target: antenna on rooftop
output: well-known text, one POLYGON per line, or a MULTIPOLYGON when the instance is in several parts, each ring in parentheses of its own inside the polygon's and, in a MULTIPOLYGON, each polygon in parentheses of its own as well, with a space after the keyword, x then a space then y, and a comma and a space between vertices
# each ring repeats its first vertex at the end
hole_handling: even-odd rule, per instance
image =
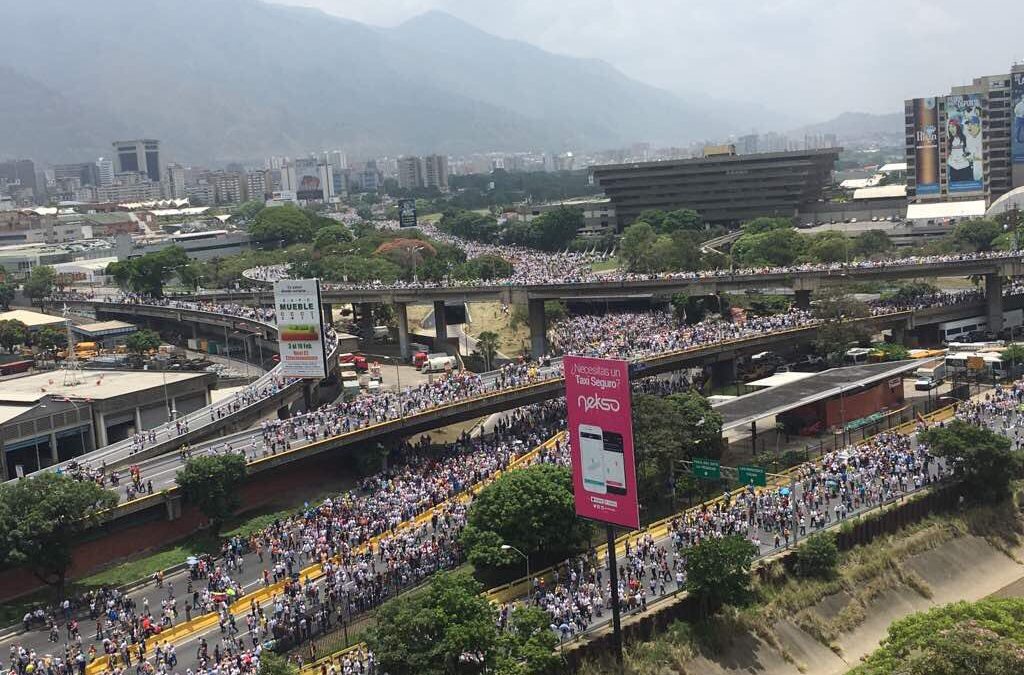
POLYGON ((68 307, 64 303, 62 311, 62 315, 65 319, 66 341, 66 356, 63 368, 64 372, 64 386, 76 386, 82 384, 82 375, 75 348, 74 337, 71 328, 71 324, 68 307))

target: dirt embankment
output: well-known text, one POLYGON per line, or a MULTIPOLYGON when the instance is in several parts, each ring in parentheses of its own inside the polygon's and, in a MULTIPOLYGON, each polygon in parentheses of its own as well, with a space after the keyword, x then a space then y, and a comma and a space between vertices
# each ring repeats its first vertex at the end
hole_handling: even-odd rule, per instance
MULTIPOLYGON (((1016 508, 970 510, 962 514, 932 518, 907 530, 843 554, 837 577, 827 581, 794 581, 778 571, 756 587, 761 601, 753 607, 734 612, 706 627, 678 623, 653 641, 634 646, 627 653, 627 672, 648 674, 735 675, 842 675, 877 648, 892 622, 917 612, 959 600, 975 601, 994 594, 1004 597, 1024 595, 1024 519, 1016 508)), ((603 669, 583 667, 583 675, 603 675, 603 669)))

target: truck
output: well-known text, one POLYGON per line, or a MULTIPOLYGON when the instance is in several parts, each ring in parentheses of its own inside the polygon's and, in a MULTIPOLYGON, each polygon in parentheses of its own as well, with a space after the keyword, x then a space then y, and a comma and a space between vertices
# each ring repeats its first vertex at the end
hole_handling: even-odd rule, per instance
POLYGON ((348 365, 355 368, 357 372, 367 372, 368 363, 366 358, 363 354, 343 353, 338 356, 339 365, 348 365))
POLYGON ((432 354, 422 367, 422 372, 427 373, 437 373, 458 370, 458 362, 455 356, 440 354, 432 354))
POLYGON ((936 364, 921 367, 914 371, 915 383, 915 391, 929 391, 939 386, 944 380, 946 372, 946 366, 944 361, 936 364))

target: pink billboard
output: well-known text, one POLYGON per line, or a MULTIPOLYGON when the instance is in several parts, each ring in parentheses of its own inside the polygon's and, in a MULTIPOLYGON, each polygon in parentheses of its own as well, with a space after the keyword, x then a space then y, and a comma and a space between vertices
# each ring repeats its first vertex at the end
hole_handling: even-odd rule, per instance
POLYGON ((628 361, 574 356, 565 356, 563 363, 565 378, 576 513, 581 517, 634 529, 639 529, 639 512, 634 459, 629 372, 628 361))

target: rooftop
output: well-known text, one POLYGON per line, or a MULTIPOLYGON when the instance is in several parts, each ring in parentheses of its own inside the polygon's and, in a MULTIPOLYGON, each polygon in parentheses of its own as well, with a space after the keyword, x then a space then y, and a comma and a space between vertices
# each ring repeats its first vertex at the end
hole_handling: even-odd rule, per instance
POLYGON ((96 334, 103 333, 112 331, 131 330, 138 328, 133 324, 127 322, 116 320, 111 320, 78 325, 72 328, 77 332, 96 334))
POLYGON ((744 426, 760 419, 778 414, 843 393, 852 393, 859 388, 872 385, 881 380, 899 375, 925 365, 928 361, 918 359, 834 368, 794 381, 717 404, 712 407, 723 416, 723 431, 744 426))
POLYGON ((905 185, 889 185, 885 186, 872 186, 859 188, 854 191, 853 196, 853 200, 889 198, 905 198, 907 190, 905 185))
POLYGON ((0 312, 0 321, 7 321, 16 320, 21 322, 29 328, 34 328, 46 326, 50 326, 63 325, 66 320, 60 317, 22 309, 19 309, 6 312, 0 312))
POLYGON ((919 204, 908 204, 906 220, 946 219, 951 218, 980 217, 986 214, 986 204, 985 199, 968 201, 927 203, 919 204))
POLYGON ((0 403, 13 404, 34 404, 47 395, 60 396, 93 400, 104 400, 151 389, 162 388, 165 380, 168 385, 205 377, 205 373, 160 372, 152 371, 96 371, 82 370, 82 385, 64 386, 64 373, 60 371, 38 373, 24 377, 5 380, 0 391, 0 403))

